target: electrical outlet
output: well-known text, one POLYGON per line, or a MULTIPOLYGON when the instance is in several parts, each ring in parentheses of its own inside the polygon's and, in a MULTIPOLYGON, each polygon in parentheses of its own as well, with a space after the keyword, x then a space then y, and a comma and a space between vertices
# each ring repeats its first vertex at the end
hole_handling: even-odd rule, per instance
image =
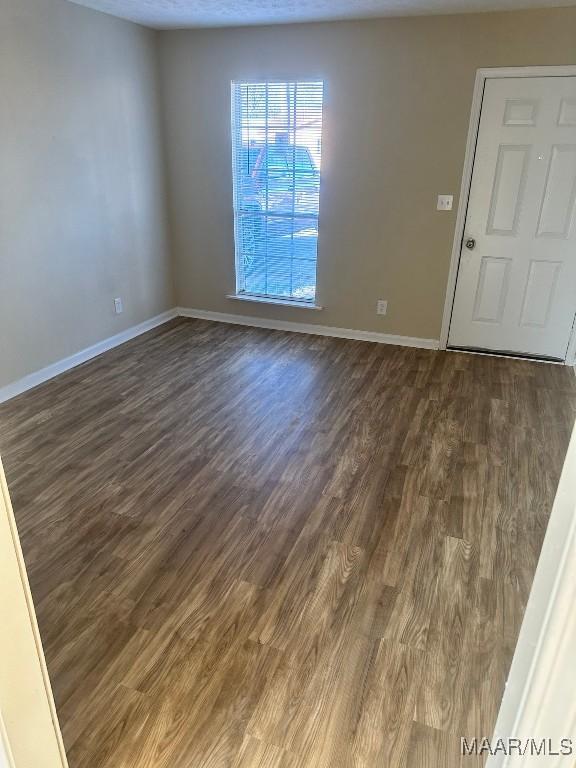
POLYGON ((387 313, 387 304, 388 304, 387 300, 378 300, 377 302, 377 306, 376 311, 378 315, 386 315, 387 313))
POLYGON ((119 297, 114 299, 114 303, 115 313, 120 315, 123 311, 123 306, 122 299, 119 297))
POLYGON ((438 195, 437 202, 437 210, 442 211, 447 211, 452 210, 453 202, 453 195, 438 195))

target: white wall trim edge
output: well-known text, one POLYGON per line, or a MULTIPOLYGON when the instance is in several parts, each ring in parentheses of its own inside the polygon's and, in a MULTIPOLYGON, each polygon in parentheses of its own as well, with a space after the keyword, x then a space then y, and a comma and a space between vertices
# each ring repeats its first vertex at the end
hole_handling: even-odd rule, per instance
MULTIPOLYGON (((9 537, 9 541, 2 541, 3 547, 6 543, 12 550, 11 556, 3 562, 3 598, 12 598, 4 602, 10 609, 10 618, 18 615, 17 606, 25 605, 27 615, 26 636, 19 632, 18 639, 22 641, 21 648, 21 657, 9 658, 13 670, 19 670, 21 684, 26 695, 23 699, 16 699, 14 688, 10 688, 9 701, 26 701, 28 708, 32 707, 34 713, 36 726, 43 723, 44 727, 37 730, 34 734, 40 749, 47 755, 44 765, 56 768, 68 768, 68 763, 42 644, 24 559, 3 466, 0 457, 0 514, 3 518, 1 535, 9 537), (22 680, 22 668, 26 663, 30 668, 37 664, 36 684, 30 689, 30 678, 22 680), (14 595, 14 576, 17 571, 17 589, 14 595), (57 755, 58 760, 49 758, 50 754, 54 759, 57 755), (43 685, 38 685, 38 677, 43 685)), ((2 719, 2 735, 5 756, 8 760, 9 768, 17 768, 7 723, 2 719)), ((27 716, 19 702, 16 707, 21 717, 27 716)))
MULTIPOLYGON (((482 68, 477 70, 473 91, 470 119, 465 153, 462 177, 449 271, 447 282, 439 348, 443 350, 447 348, 449 331, 462 243, 464 232, 474 161, 485 83, 486 79, 521 77, 561 77, 576 76, 576 65, 542 66, 491 68, 482 68)), ((576 325, 575 325, 565 363, 573 366, 576 361, 576 325)))
MULTIPOLYGON (((576 739, 576 699, 573 694, 576 683, 576 669, 573 650, 576 642, 576 613, 573 608, 576 596, 576 432, 575 427, 568 449, 513 659, 494 734, 493 744, 499 739, 518 738, 524 740, 551 739, 556 750, 562 738, 576 739)), ((541 765, 556 768, 573 766, 574 755, 507 755, 502 751, 488 759, 486 768, 536 768, 541 765)))
POLYGON ((12 751, 8 739, 6 728, 3 720, 1 710, 0 713, 0 768, 15 768, 15 763, 12 751))
POLYGON ((49 380, 97 356, 161 325, 176 317, 177 313, 175 309, 171 309, 117 334, 101 341, 72 355, 0 388, 0 404, 49 380))
POLYGON ((439 340, 403 336, 367 331, 285 321, 185 308, 176 308, 165 312, 78 352, 72 355, 0 388, 0 403, 15 397, 95 357, 159 326, 179 316, 277 330, 304 333, 403 346, 431 349, 439 349, 439 340))
POLYGON ((477 70, 473 92, 470 117, 459 198, 447 285, 440 338, 440 349, 446 349, 447 345, 459 264, 462 240, 464 235, 464 231, 477 139, 485 81, 485 77, 481 70, 477 70))
POLYGON ((439 348, 439 340, 433 339, 412 337, 375 332, 313 324, 308 324, 291 321, 275 320, 268 318, 264 318, 179 307, 177 311, 178 316, 268 329, 348 339, 435 350, 439 348))

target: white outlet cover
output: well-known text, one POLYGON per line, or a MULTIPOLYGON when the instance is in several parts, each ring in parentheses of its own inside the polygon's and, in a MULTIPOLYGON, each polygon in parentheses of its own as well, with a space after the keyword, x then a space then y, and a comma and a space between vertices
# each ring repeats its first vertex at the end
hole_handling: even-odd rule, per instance
POLYGON ((387 304, 388 304, 387 300, 378 300, 377 303, 377 308, 376 310, 378 315, 386 315, 387 311, 387 304))
POLYGON ((452 210, 453 202, 453 195, 438 195, 437 202, 437 210, 441 211, 445 211, 452 210))

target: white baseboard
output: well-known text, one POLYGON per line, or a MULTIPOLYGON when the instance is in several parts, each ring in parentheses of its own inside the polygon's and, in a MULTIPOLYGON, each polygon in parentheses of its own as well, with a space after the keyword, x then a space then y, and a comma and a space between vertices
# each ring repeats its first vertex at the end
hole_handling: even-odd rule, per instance
POLYGON ((109 338, 103 340, 66 358, 28 375, 12 383, 0 388, 0 403, 4 402, 43 383, 48 380, 89 360, 136 337, 161 325, 176 317, 178 313, 174 308, 143 322, 109 338))
POLYGON ((49 380, 89 360, 179 316, 247 326, 325 336, 428 349, 439 349, 439 340, 419 338, 327 326, 269 319, 185 308, 177 308, 163 313, 93 345, 42 369, 0 388, 0 404, 49 380))
POLYGON ((437 350, 439 346, 439 340, 404 336, 352 329, 271 319, 178 307, 176 312, 179 316, 247 326, 309 334, 403 346, 437 350))

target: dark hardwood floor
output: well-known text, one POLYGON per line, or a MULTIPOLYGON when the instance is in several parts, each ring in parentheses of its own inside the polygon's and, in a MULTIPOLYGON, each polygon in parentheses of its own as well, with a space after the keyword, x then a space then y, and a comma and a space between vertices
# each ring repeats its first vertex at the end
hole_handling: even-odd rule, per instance
POLYGON ((181 320, 124 345, 0 407, 0 445, 17 518, 71 768, 446 768, 481 765, 477 758, 460 758, 460 737, 491 735, 576 411, 576 376, 565 367, 500 358, 436 352, 181 320))

